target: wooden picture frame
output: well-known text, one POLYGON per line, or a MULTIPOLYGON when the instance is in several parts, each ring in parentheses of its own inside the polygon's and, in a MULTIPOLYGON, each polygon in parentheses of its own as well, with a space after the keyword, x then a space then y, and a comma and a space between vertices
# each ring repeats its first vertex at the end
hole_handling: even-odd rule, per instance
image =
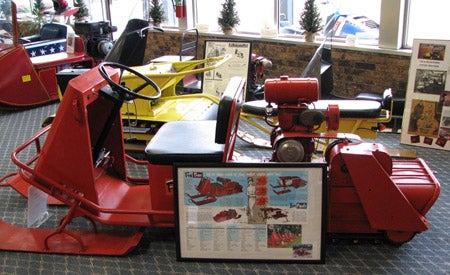
POLYGON ((249 261, 309 263, 324 263, 325 242, 326 194, 326 165, 321 163, 230 163, 214 165, 194 163, 192 164, 176 164, 174 169, 177 234, 177 259, 181 261, 249 261))

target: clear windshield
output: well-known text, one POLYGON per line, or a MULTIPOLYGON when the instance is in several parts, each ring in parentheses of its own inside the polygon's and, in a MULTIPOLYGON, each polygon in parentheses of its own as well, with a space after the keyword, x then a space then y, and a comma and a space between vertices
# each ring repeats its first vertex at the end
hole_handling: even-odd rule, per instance
POLYGON ((0 0, 0 49, 2 49, 10 47, 14 44, 14 40, 13 21, 12 11, 15 10, 12 6, 12 2, 9 0, 0 0))

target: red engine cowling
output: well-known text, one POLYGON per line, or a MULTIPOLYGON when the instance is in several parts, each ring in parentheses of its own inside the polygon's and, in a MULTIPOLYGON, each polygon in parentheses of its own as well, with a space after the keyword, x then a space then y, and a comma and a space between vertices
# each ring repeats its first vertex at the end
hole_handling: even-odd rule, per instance
POLYGON ((349 143, 342 141, 331 145, 327 158, 329 165, 328 190, 328 233, 347 234, 367 234, 384 233, 388 239, 395 243, 401 243, 409 241, 415 234, 427 230, 429 225, 425 215, 437 199, 440 192, 440 184, 424 161, 420 159, 392 159, 383 145, 370 143, 349 143))
POLYGON ((277 104, 278 112, 278 124, 274 126, 271 137, 272 145, 274 149, 273 160, 281 162, 309 162, 315 149, 314 138, 321 134, 314 133, 325 121, 329 130, 336 130, 339 126, 339 109, 337 105, 330 105, 326 111, 322 110, 310 109, 310 104, 318 100, 319 96, 319 87, 318 80, 314 78, 290 78, 287 76, 282 76, 278 79, 267 79, 265 83, 265 99, 269 104, 273 103, 277 104))
POLYGON ((319 86, 317 78, 290 78, 287 76, 282 76, 278 79, 267 79, 265 82, 265 100, 270 103, 274 103, 279 105, 284 104, 295 104, 302 103, 309 104, 319 99, 319 86))
POLYGON ((331 126, 330 130, 334 130, 338 128, 339 112, 337 105, 329 106, 328 111, 321 111, 308 108, 310 104, 318 100, 319 96, 319 84, 317 79, 313 78, 290 78, 287 76, 282 76, 278 79, 267 79, 265 82, 265 99, 269 104, 274 103, 278 105, 278 116, 279 126, 283 131, 296 132, 311 132, 322 124, 322 122, 327 121, 327 125, 331 126))

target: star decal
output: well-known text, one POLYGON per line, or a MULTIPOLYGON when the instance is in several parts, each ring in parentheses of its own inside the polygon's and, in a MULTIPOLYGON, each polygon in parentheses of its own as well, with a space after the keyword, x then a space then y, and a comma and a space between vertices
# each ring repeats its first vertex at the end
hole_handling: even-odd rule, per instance
POLYGON ((34 57, 36 56, 36 51, 33 50, 31 53, 31 56, 34 57))
POLYGON ((41 48, 40 51, 41 55, 45 55, 46 54, 46 50, 43 48, 41 48))

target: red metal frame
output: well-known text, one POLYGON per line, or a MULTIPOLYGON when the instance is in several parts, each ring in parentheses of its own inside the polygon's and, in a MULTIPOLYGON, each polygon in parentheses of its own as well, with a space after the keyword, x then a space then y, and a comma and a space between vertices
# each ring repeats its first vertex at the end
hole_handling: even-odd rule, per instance
POLYGON ((0 79, 0 109, 7 109, 5 110, 28 108, 59 100, 58 85, 57 86, 56 74, 62 67, 77 65, 84 65, 91 68, 94 66, 94 59, 86 54, 83 40, 79 37, 75 37, 75 53, 68 53, 64 52, 35 57, 30 58, 26 50, 24 45, 20 45, 18 41, 19 37, 16 12, 17 10, 15 3, 11 1, 13 33, 12 35, 13 41, 13 45, 8 45, 2 44, 0 50, 0 74, 9 77, 4 77, 0 79))
MULTIPOLYGON (((312 161, 312 155, 316 150, 316 143, 313 139, 334 139, 341 142, 333 143, 326 149, 325 158, 329 165, 327 218, 328 222, 327 233, 364 234, 385 233, 388 239, 396 243, 407 242, 417 233, 427 230, 429 225, 425 215, 437 199, 440 192, 440 187, 439 183, 424 161, 420 159, 406 160, 393 160, 388 154, 386 148, 380 144, 365 143, 346 134, 326 133, 315 133, 312 124, 323 122, 316 109, 311 114, 308 105, 318 100, 318 80, 289 78, 284 76, 279 79, 266 80, 266 101, 278 104, 278 113, 279 123, 273 126, 271 138, 271 144, 274 152, 272 157, 273 161, 289 161, 290 156, 285 160, 284 156, 294 152, 304 156, 303 161, 312 161)), ((330 107, 331 115, 323 114, 328 126, 334 130, 338 129, 339 112, 330 107)))
MULTIPOLYGON (((8 178, 8 185, 14 187, 19 186, 25 193, 29 185, 36 186, 70 208, 55 230, 19 230, 23 234, 32 234, 37 231, 39 244, 26 244, 23 249, 38 252, 49 252, 61 253, 60 249, 53 249, 54 239, 66 242, 68 238, 79 245, 71 245, 71 253, 118 254, 131 249, 135 244, 135 239, 140 237, 139 230, 133 230, 125 235, 114 236, 110 238, 129 238, 129 240, 93 248, 88 246, 98 244, 105 235, 96 233, 95 225, 92 232, 76 232, 65 229, 74 218, 84 217, 91 221, 107 225, 131 226, 135 228, 156 226, 161 227, 173 227, 175 223, 174 215, 172 165, 152 165, 145 161, 138 161, 125 154, 120 111, 120 105, 98 90, 108 87, 96 68, 78 77, 76 81, 69 85, 53 122, 34 135, 12 152, 11 157, 13 161, 19 168, 18 173, 5 176, 1 180, 8 178), (127 175, 126 161, 132 162, 136 165, 146 165, 150 171, 149 178, 134 178, 127 175), (24 160, 24 151, 34 147, 34 155, 24 160), (103 159, 101 150, 97 150, 97 146, 110 149, 103 159), (105 127, 108 135, 103 136, 105 127), (83 239, 86 234, 88 240, 83 239)), ((233 125, 238 124, 238 120, 230 120, 226 126, 225 149, 231 151, 223 153, 223 161, 231 160, 234 145, 227 143, 235 141, 233 125)), ((17 243, 8 243, 0 248, 10 250, 17 250, 17 243)), ((110 67, 108 72, 113 80, 118 81, 118 73, 110 67)), ((239 113, 234 100, 230 115, 238 117, 239 113)), ((0 225, 0 230, 13 230, 9 225, 4 228, 0 225)), ((57 244, 64 248, 69 245, 57 244)))
MULTIPOLYGON (((139 228, 152 226, 165 227, 175 227, 173 165, 162 165, 134 159, 125 155, 120 109, 122 103, 95 68, 71 81, 51 126, 44 128, 12 152, 12 160, 19 168, 19 173, 5 176, 10 184, 33 185, 69 206, 68 212, 55 230, 17 229, 0 221, 0 230, 5 237, 15 230, 29 243, 22 245, 15 242, 20 237, 14 233, 14 242, 9 242, 0 238, 0 249, 11 250, 62 253, 120 254, 131 250, 140 237, 139 228), (131 226, 135 229, 125 235, 106 234, 111 242, 99 244, 106 235, 96 233, 95 225, 92 232, 74 232, 65 228, 76 217, 84 217, 91 221, 109 225, 131 226), (127 175, 126 161, 147 166, 149 178, 133 178, 127 175), (26 160, 21 160, 21 153, 30 146, 35 146, 35 154, 26 160), (32 242, 30 235, 37 236, 32 242), (149 184, 135 184, 144 182, 149 184)), ((304 132, 294 127, 295 131, 274 131, 272 139, 277 140, 277 136, 302 139, 323 138, 334 138, 341 142, 332 144, 326 152, 325 158, 329 165, 327 218, 328 222, 328 233, 362 234, 385 233, 390 241, 399 243, 406 242, 417 233, 424 231, 429 227, 425 215, 437 199, 440 191, 439 183, 423 160, 392 160, 382 145, 362 142, 355 137, 356 142, 350 143, 348 138, 355 135, 304 132)), ((217 142, 225 144, 222 162, 231 162, 239 119, 238 102, 234 99, 225 124, 227 135, 217 142)), ((115 82, 119 79, 118 72, 110 68, 107 72, 115 82)), ((274 218, 283 218, 281 211, 274 218)), ((299 104, 299 109, 304 112, 304 107, 299 104)), ((239 190, 233 185, 232 192, 239 190)), ((199 190, 202 194, 209 191, 199 190)), ((214 191, 212 195, 221 195, 214 191)))
POLYGON ((417 233, 427 230, 429 225, 425 215, 437 199, 440 192, 440 184, 426 164, 422 159, 392 160, 383 146, 379 144, 361 143, 342 143, 334 148, 330 154, 329 196, 328 207, 328 233, 364 233, 369 234, 373 233, 386 232, 387 236, 391 241, 400 243, 408 241, 417 233))
POLYGON ((83 42, 78 37, 75 45, 79 45, 81 51, 73 53, 59 53, 30 58, 27 53, 24 45, 19 45, 6 49, 0 50, 0 74, 12 76, 3 78, 0 81, 1 92, 0 93, 0 109, 14 109, 27 108, 59 100, 58 86, 56 78, 56 73, 65 66, 71 66, 75 64, 87 64, 88 67, 94 67, 94 62, 93 58, 85 55, 83 42))

